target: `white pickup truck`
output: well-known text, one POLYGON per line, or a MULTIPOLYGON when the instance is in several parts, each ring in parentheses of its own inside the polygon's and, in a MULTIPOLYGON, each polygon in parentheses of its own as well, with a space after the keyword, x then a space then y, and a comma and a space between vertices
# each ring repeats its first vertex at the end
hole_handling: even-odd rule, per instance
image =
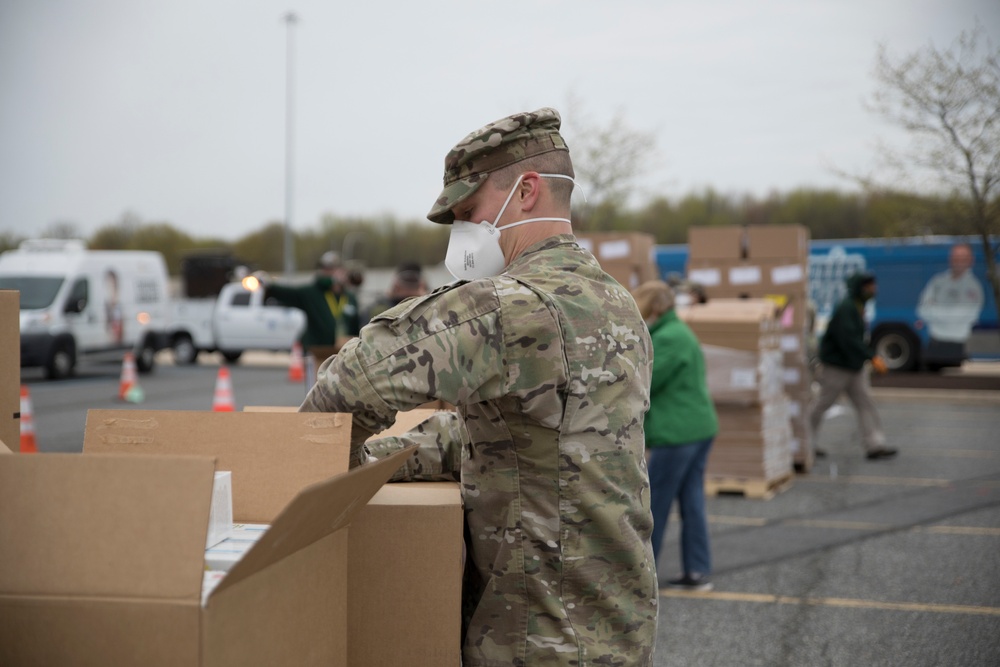
POLYGON ((264 302, 264 290, 247 290, 239 282, 224 285, 216 299, 184 299, 174 302, 171 316, 170 341, 176 364, 194 364, 201 351, 219 351, 228 362, 236 362, 245 350, 289 351, 306 325, 305 313, 297 309, 264 302))

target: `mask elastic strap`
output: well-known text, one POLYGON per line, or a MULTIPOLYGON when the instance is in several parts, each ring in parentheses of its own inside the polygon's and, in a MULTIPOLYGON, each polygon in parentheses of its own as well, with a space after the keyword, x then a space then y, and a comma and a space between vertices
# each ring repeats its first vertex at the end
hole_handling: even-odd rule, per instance
POLYGON ((579 190, 584 199, 585 203, 587 203, 587 198, 586 194, 584 190, 580 185, 574 178, 567 175, 561 174, 556 174, 540 173, 539 176, 551 178, 560 178, 571 181, 574 186, 574 191, 579 190))
POLYGON ((508 229, 527 223, 541 221, 553 221, 564 222, 568 224, 572 224, 570 219, 565 218, 545 217, 540 217, 538 218, 533 218, 514 222, 496 229, 501 232, 508 229))
MULTIPOLYGON (((547 218, 549 217, 527 219, 506 225, 503 227, 498 227, 498 223, 523 178, 522 174, 511 189, 504 203, 492 224, 493 228, 499 231, 530 222, 543 221, 554 221, 565 222, 572 225, 571 220, 564 218, 547 218)), ((569 176, 561 174, 547 174, 539 173, 539 176, 551 178, 561 178, 569 180, 576 186, 575 179, 569 176)))

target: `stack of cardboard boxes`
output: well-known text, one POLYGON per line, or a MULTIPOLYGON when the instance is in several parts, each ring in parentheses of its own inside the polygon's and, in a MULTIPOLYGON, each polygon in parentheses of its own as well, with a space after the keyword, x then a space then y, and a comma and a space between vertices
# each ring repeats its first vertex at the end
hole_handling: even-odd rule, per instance
POLYGON ((780 331, 776 307, 770 300, 714 299, 705 304, 679 309, 679 315, 691 328, 703 346, 710 391, 719 417, 720 429, 710 454, 706 475, 706 487, 709 491, 724 490, 741 491, 749 496, 762 495, 789 478, 792 467, 790 443, 791 432, 788 414, 788 401, 784 392, 779 341, 780 331))
POLYGON ((788 399, 788 414, 792 434, 789 445, 795 466, 804 471, 811 469, 813 458, 807 426, 807 414, 810 401, 812 381, 807 362, 808 320, 808 257, 809 229, 800 225, 751 225, 745 226, 692 227, 689 232, 689 248, 688 279, 703 286, 709 299, 765 299, 773 302, 778 308, 777 344, 780 351, 782 384, 788 399))

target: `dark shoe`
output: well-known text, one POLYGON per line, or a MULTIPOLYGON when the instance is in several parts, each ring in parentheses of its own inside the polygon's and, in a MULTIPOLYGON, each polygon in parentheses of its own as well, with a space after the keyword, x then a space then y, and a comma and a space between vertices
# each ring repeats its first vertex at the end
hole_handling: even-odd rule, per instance
POLYGON ((887 447, 877 447, 867 451, 866 457, 870 460, 874 460, 894 457, 898 452, 897 448, 887 447))
POLYGON ((827 451, 823 449, 817 447, 814 451, 814 456, 819 459, 826 458, 827 456, 827 451))
POLYGON ((668 581, 669 588, 691 591, 707 591, 712 590, 713 584, 707 578, 700 575, 691 575, 685 574, 683 577, 668 581))

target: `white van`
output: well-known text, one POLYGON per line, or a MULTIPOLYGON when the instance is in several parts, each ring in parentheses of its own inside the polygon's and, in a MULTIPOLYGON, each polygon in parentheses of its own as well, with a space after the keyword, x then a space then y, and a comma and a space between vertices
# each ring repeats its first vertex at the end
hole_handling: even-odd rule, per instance
POLYGON ((54 379, 71 376, 78 361, 85 359, 95 361, 121 360, 127 351, 134 352, 138 371, 145 373, 153 369, 155 352, 167 346, 168 278, 163 255, 150 251, 89 251, 82 240, 37 239, 22 242, 17 249, 0 254, 0 289, 19 290, 20 297, 21 367, 44 367, 47 378, 54 379))

